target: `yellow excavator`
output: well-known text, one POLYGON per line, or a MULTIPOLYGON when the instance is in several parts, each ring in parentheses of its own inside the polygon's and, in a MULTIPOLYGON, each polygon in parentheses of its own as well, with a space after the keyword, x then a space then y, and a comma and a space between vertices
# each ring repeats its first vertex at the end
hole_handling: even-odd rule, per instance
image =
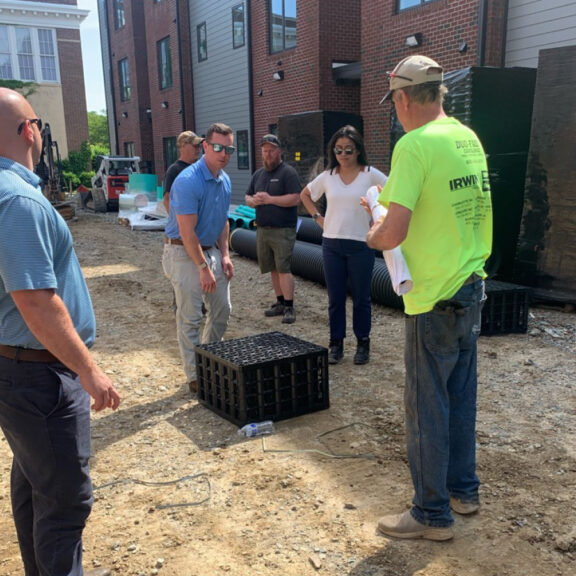
POLYGON ((40 159, 35 168, 35 172, 42 180, 41 184, 43 193, 65 220, 71 219, 75 214, 75 206, 74 202, 66 201, 61 175, 61 160, 57 142, 52 139, 50 126, 47 122, 42 129, 42 149, 40 159))

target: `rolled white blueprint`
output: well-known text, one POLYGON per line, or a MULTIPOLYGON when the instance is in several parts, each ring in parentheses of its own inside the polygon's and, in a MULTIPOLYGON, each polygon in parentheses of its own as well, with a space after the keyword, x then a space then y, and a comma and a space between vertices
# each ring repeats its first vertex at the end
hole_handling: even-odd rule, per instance
MULTIPOLYGON (((382 252, 391 280, 393 289, 396 294, 401 296, 409 292, 413 287, 413 283, 412 278, 400 246, 398 246, 391 250, 386 250, 382 252)), ((387 213, 387 209, 378 202, 378 197, 380 192, 377 186, 372 186, 367 190, 366 197, 372 213, 372 217, 374 222, 385 217, 387 213)))

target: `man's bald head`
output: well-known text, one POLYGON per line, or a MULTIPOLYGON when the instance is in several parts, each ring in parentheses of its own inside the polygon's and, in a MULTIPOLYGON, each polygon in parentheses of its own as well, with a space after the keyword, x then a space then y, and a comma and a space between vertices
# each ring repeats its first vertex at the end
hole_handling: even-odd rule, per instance
POLYGON ((38 127, 29 121, 36 118, 33 108, 30 104, 22 95, 15 91, 7 88, 0 88, 0 127, 0 156, 14 160, 22 164, 32 171, 34 164, 38 162, 41 149, 41 137, 38 127), (22 124, 20 135, 17 131, 22 124))

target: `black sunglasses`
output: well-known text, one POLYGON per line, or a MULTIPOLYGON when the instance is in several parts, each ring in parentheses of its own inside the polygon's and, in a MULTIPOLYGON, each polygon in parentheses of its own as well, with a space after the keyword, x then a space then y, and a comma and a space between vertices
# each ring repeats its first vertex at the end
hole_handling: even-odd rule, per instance
POLYGON ((348 155, 352 155, 356 150, 355 148, 349 147, 348 147, 344 149, 337 147, 336 146, 333 150, 336 155, 340 155, 343 154, 348 155))
POLYGON ((235 152, 236 148, 233 146, 225 146, 217 143, 207 142, 206 140, 207 144, 211 145, 214 151, 214 152, 218 153, 224 150, 226 155, 231 155, 235 152))
POLYGON ((19 124, 17 131, 17 136, 21 135, 23 129, 27 121, 31 124, 37 124, 38 128, 38 129, 41 133, 43 124, 41 119, 39 118, 31 118, 25 120, 19 124))

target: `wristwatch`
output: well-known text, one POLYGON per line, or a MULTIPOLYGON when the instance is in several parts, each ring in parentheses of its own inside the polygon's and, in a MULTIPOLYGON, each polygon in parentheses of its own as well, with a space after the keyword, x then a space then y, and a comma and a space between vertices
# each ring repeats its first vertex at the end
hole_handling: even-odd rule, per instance
POLYGON ((204 269, 208 268, 208 264, 206 260, 205 260, 197 267, 201 270, 205 270, 204 269))
POLYGON ((321 214, 318 212, 317 212, 311 217, 315 220, 317 220, 320 216, 321 218, 321 214))

